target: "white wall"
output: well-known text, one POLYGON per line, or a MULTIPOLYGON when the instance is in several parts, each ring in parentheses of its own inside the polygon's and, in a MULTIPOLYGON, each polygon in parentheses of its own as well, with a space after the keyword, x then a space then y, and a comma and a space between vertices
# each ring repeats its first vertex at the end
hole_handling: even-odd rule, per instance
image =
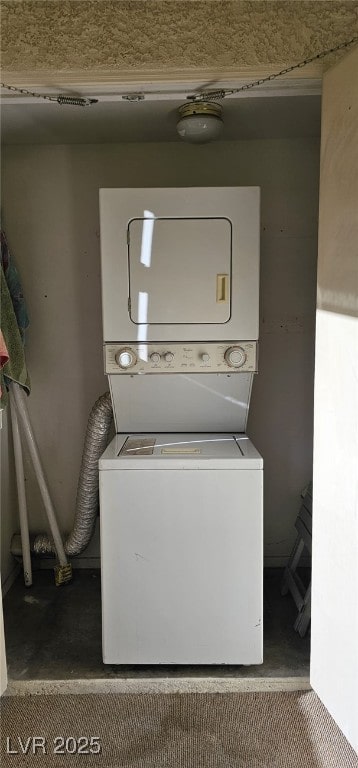
MULTIPOLYGON (((319 144, 316 139, 225 142, 199 147, 178 144, 25 146, 5 147, 3 167, 3 216, 9 244, 19 266, 31 320, 26 354, 34 387, 28 405, 62 528, 69 531, 73 517, 77 478, 87 417, 95 398, 107 388, 103 373, 101 328, 98 187, 123 186, 257 185, 262 187, 261 314, 260 372, 255 381, 248 432, 265 458, 265 551, 270 563, 282 563, 292 545, 300 491, 312 475, 312 442, 314 335, 319 144)), ((32 530, 44 529, 44 514, 30 465, 26 467, 32 530)))
POLYGON ((322 139, 316 339, 313 506, 312 632, 311 679, 314 688, 354 748, 358 753, 358 459, 358 219, 357 210, 358 188, 358 149, 357 136, 358 114, 358 48, 352 52, 328 72, 324 78, 322 139))

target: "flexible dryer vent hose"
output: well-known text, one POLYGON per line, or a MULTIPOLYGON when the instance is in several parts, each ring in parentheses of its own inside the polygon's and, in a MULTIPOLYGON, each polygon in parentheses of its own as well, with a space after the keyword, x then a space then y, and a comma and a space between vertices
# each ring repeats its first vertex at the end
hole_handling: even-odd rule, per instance
MULTIPOLYGON (((106 392, 95 403, 90 414, 87 426, 77 491, 75 516, 73 528, 64 545, 65 553, 71 557, 78 555, 86 548, 93 534, 99 503, 99 482, 98 461, 107 446, 113 415, 110 393, 106 392)), ((31 548, 33 552, 40 555, 50 554, 54 552, 53 544, 47 534, 39 534, 34 540, 31 548)))

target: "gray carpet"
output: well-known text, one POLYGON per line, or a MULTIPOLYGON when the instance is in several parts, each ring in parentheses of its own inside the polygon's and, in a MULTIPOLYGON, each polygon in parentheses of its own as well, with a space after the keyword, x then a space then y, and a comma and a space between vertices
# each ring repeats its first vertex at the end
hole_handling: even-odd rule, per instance
MULTIPOLYGON (((310 691, 286 693, 186 694, 144 694, 68 695, 10 697, 2 699, 2 766, 14 766, 73 768, 79 766, 91 768, 326 768, 358 768, 358 758, 314 693, 310 691), (68 741, 70 751, 76 749, 75 738, 94 736, 101 738, 102 751, 100 755, 71 754, 53 755, 53 743, 56 736, 75 737, 68 741), (44 736, 47 755, 41 753, 20 755, 19 736, 25 744, 28 736, 44 736), (11 749, 19 754, 6 754, 6 741, 9 736, 11 749)), ((87 749, 83 740, 80 746, 87 749)))

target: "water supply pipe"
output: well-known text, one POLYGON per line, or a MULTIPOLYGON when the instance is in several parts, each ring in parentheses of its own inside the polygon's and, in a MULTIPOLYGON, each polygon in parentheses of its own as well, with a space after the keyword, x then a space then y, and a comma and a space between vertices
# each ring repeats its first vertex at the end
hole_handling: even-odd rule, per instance
POLYGON ((16 384, 9 388, 10 409, 15 463, 20 526, 23 563, 24 581, 26 586, 32 586, 32 569, 30 549, 30 542, 28 520, 26 498, 24 473, 22 449, 16 407, 14 399, 13 388, 16 384))
POLYGON ((53 541, 53 546, 58 558, 60 566, 67 568, 68 563, 63 544, 54 509, 47 485, 40 458, 35 438, 29 418, 21 387, 14 382, 11 385, 12 389, 13 401, 15 403, 17 414, 20 418, 29 451, 33 464, 40 491, 44 505, 53 541))

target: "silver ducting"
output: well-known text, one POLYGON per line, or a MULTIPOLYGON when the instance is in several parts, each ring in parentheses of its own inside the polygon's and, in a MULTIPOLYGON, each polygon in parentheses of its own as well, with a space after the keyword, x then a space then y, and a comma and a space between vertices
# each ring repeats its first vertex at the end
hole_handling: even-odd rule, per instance
MULTIPOLYGON (((110 393, 106 392, 96 402, 89 417, 85 438, 77 492, 74 526, 65 543, 64 547, 66 555, 73 557, 81 553, 87 546, 93 534, 99 503, 99 482, 98 461, 108 443, 109 431, 111 426, 113 415, 110 393)), ((41 534, 35 537, 31 549, 36 554, 54 554, 53 544, 47 534, 41 534)))

